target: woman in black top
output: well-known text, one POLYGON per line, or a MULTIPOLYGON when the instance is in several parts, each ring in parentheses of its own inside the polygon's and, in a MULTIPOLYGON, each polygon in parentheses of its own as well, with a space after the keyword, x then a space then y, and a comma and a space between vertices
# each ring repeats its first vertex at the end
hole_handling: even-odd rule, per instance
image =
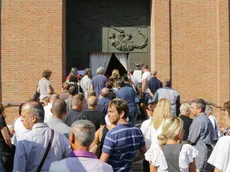
POLYGON ((13 163, 13 158, 11 149, 12 149, 11 139, 10 136, 9 131, 6 124, 4 115, 4 108, 2 104, 0 104, 0 131, 1 129, 0 136, 0 170, 1 172, 5 172, 12 171, 13 163))
POLYGON ((187 141, 187 137, 188 139, 190 125, 192 124, 193 119, 192 119, 189 117, 190 113, 190 104, 188 103, 183 103, 180 107, 180 117, 182 120, 184 124, 183 127, 184 131, 184 135, 182 140, 185 141, 187 141))

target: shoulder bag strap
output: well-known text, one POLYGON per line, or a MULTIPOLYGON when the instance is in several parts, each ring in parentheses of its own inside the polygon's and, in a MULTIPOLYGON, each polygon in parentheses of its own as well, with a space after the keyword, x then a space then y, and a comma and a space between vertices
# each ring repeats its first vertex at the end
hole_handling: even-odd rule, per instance
POLYGON ((55 130, 51 129, 51 137, 48 144, 46 151, 40 163, 36 172, 40 172, 41 169, 43 165, 48 154, 52 144, 54 136, 54 131, 55 130))

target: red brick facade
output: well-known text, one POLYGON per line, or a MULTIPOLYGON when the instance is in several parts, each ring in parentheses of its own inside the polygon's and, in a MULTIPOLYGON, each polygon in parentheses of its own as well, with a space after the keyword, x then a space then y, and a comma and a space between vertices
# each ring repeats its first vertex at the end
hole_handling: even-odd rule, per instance
POLYGON ((63 0, 26 0, 22 1, 14 0, 3 0, 1 8, 1 87, 1 98, 3 102, 19 102, 28 99, 28 97, 34 93, 37 83, 41 77, 41 72, 47 68, 53 71, 53 73, 51 81, 54 87, 58 92, 61 89, 62 79, 65 72, 64 38, 63 17, 64 10, 63 0))
MULTIPOLYGON (((176 0, 153 0, 151 12, 151 67, 159 70, 159 79, 172 78, 174 88, 179 91, 182 100, 190 100, 196 97, 202 97, 215 103, 222 104, 229 99, 230 88, 229 83, 229 5, 227 0, 198 0, 194 1, 176 0)), ((4 102, 18 102, 23 101, 29 97, 35 90, 36 84, 41 77, 41 71, 47 68, 53 71, 51 81, 57 93, 61 88, 61 84, 63 80, 66 68, 65 45, 65 0, 26 0, 22 1, 16 0, 2 0, 1 13, 1 100, 4 102)))
MULTIPOLYGON (((230 65, 229 60, 229 5, 227 0, 210 1, 204 0, 189 1, 181 0, 177 1, 171 0, 155 0, 153 4, 151 25, 152 29, 151 34, 155 36, 152 37, 152 61, 153 63, 152 68, 156 67, 159 70, 161 79, 167 78, 171 75, 173 87, 174 88, 179 91, 182 101, 190 100, 197 97, 201 97, 217 104, 221 105, 230 98, 229 79, 230 70, 229 69, 230 65), (171 54, 170 51, 170 45, 171 47, 171 54)), ((220 115, 218 119, 224 119, 220 115)))

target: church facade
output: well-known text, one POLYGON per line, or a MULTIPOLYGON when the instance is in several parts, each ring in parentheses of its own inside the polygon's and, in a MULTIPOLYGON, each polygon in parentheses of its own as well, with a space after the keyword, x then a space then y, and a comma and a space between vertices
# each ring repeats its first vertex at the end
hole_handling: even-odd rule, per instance
MULTIPOLYGON (((117 61, 125 70, 133 68, 136 62, 142 62, 149 65, 151 69, 158 69, 160 80, 171 78, 173 87, 180 93, 182 101, 188 101, 199 96, 220 105, 229 99, 230 88, 229 81, 230 68, 229 55, 229 1, 225 0, 132 0, 87 0, 83 1, 65 0, 26 0, 22 1, 14 0, 1 0, 1 7, 1 90, 1 101, 6 102, 22 102, 34 93, 37 83, 41 77, 41 72, 47 68, 53 71, 51 80, 56 92, 60 92, 63 80, 73 65, 81 69, 88 67, 95 68, 95 59, 104 56, 117 61)), ((102 61, 99 63, 104 63, 113 67, 109 62, 102 61)))

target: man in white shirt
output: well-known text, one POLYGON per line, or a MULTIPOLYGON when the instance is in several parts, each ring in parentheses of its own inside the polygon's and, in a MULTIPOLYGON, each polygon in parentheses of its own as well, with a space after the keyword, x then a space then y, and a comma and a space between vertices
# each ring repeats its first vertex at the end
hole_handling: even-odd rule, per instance
MULTIPOLYGON (((23 124, 26 129, 32 130, 23 134, 16 146, 16 150, 14 160, 14 165, 13 172, 36 171, 38 168, 43 158, 47 148, 48 144, 51 139, 51 134, 52 132, 48 125, 44 123, 44 110, 41 104, 34 102, 29 102, 24 104, 22 108, 22 120, 23 124)), ((62 159, 68 156, 71 151, 70 145, 67 138, 63 135, 54 131, 54 135, 51 147, 45 160, 42 166, 41 171, 48 171, 51 163, 62 159)))
POLYGON ((220 135, 219 131, 218 124, 217 120, 213 114, 213 110, 211 106, 210 105, 206 105, 205 113, 206 113, 213 126, 214 142, 215 143, 217 142, 220 135))
POLYGON ((128 73, 129 76, 131 80, 133 85, 136 87, 138 86, 138 79, 133 75, 134 71, 133 69, 130 69, 128 73))
POLYGON ((24 126, 21 120, 21 113, 22 107, 24 104, 24 103, 20 105, 19 108, 19 117, 14 121, 12 125, 11 132, 15 134, 14 135, 12 139, 12 143, 15 145, 17 143, 17 139, 18 141, 20 137, 23 133, 30 131, 31 130, 27 130, 24 126))
POLYGON ((51 95, 49 99, 49 103, 45 106, 44 107, 45 115, 44 122, 47 123, 52 117, 52 111, 51 113, 52 104, 55 100, 59 98, 59 95, 58 94, 54 94, 52 95, 51 95))
POLYGON ((142 104, 143 111, 145 114, 146 117, 147 115, 147 114, 146 110, 149 97, 147 85, 148 82, 151 78, 151 74, 148 69, 148 65, 143 65, 142 68, 142 73, 143 71, 142 78, 142 86, 141 90, 142 104))
POLYGON ((95 127, 93 123, 87 120, 78 120, 72 124, 69 140, 74 151, 70 153, 69 157, 63 160, 55 162, 52 163, 50 167, 50 172, 76 172, 74 171, 83 172, 113 172, 113 170, 111 166, 99 160, 95 154, 89 151, 90 146, 94 140, 95 136, 95 127))
POLYGON ((88 95, 88 92, 90 88, 91 84, 91 79, 90 78, 91 72, 89 68, 86 68, 84 71, 84 77, 81 79, 80 84, 80 85, 83 90, 85 98, 87 99, 88 95))

